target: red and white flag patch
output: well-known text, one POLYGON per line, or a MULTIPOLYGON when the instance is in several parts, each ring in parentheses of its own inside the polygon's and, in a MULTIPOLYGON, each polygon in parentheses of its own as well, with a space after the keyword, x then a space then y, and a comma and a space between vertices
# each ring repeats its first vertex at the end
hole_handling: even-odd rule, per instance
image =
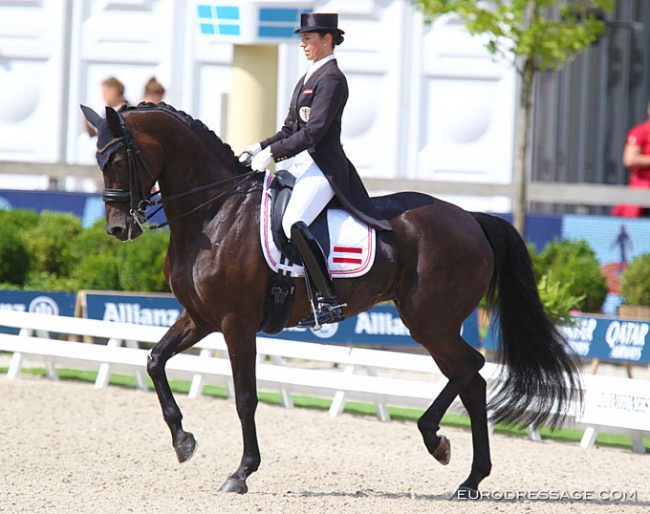
POLYGON ((359 247, 339 246, 334 246, 333 249, 332 262, 340 264, 356 264, 361 265, 363 262, 362 258, 363 248, 359 247))

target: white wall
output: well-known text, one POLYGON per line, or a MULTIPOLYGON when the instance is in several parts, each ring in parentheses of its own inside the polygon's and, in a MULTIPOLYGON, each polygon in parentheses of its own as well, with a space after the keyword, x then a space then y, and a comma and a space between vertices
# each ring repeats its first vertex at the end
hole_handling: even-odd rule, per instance
MULTIPOLYGON (((230 76, 232 45, 202 38, 197 29, 194 0, 0 0, 0 160, 54 163, 93 164, 95 142, 86 135, 79 109, 80 102, 101 110, 100 81, 113 74, 126 84, 126 97, 132 104, 140 101, 145 81, 154 74, 168 90, 166 101, 200 119, 223 137, 226 124, 225 97, 232 86, 230 76)), ((318 0, 314 2, 316 11, 340 12, 339 26, 346 31, 345 42, 335 52, 350 85, 350 98, 345 112, 343 137, 346 152, 364 177, 507 183, 511 182, 516 76, 513 70, 493 62, 478 40, 467 35, 460 24, 447 17, 428 27, 407 0, 318 0)), ((284 119, 292 87, 309 65, 296 44, 280 46, 278 126, 284 119)), ((451 199, 471 209, 509 211, 508 198, 462 198, 451 199)), ((69 182, 70 189, 86 187, 78 182, 69 182)))

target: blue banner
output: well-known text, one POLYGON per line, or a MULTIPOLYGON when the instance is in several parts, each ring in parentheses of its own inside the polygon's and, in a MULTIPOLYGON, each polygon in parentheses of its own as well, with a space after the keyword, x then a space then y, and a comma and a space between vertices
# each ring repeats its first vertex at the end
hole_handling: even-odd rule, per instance
POLYGON ((0 290, 0 309, 60 316, 74 316, 75 312, 76 295, 72 292, 54 292, 11 290, 0 290))
MULTIPOLYGON (((348 344, 357 346, 414 347, 421 347, 411 337, 409 332, 399 316, 396 307, 392 305, 379 305, 359 314, 340 323, 324 325, 320 331, 314 332, 309 329, 299 328, 292 328, 286 329, 276 336, 269 336, 276 338, 319 343, 348 344)), ((464 339, 475 348, 480 348, 477 314, 475 310, 465 321, 462 326, 461 333, 464 339)), ((264 333, 259 336, 265 337, 264 333)))
POLYGON ((170 327, 180 315, 183 309, 176 299, 171 295, 136 295, 132 293, 128 294, 111 294, 80 292, 85 298, 85 316, 91 319, 155 326, 170 327))
MULTIPOLYGON (((349 344, 361 346, 419 346, 410 336, 409 332, 401 320, 394 305, 381 305, 337 324, 325 325, 321 331, 313 332, 309 329, 289 328, 272 337, 283 339, 311 342, 342 344, 349 344)), ((152 296, 127 294, 126 295, 94 293, 84 293, 86 308, 85 314, 88 318, 110 321, 169 327, 174 323, 182 311, 182 307, 172 295, 158 295, 152 296)), ((463 324, 462 335, 467 342, 476 348, 480 346, 476 311, 463 324)), ((260 337, 271 337, 260 333, 260 337)))
MULTIPOLYGON (((26 312, 59 316, 75 316, 75 311, 76 297, 75 293, 69 292, 53 292, 33 291, 11 290, 0 290, 0 310, 9 310, 21 312, 26 312)), ((1 330, 5 333, 17 334, 20 330, 11 328, 4 328, 1 330)))
POLYGON ((575 323, 561 328, 574 354, 582 358, 595 359, 612 362, 643 364, 650 364, 650 344, 646 344, 650 330, 650 322, 621 319, 597 316, 587 316, 581 315, 573 318, 575 323))
MULTIPOLYGON (((583 359, 597 359, 610 362, 619 363, 650 364, 650 346, 647 342, 650 331, 650 322, 646 321, 621 319, 613 317, 590 315, 580 315, 572 317, 574 323, 559 328, 566 338, 572 353, 583 359)), ((492 351, 496 349, 493 331, 489 330, 484 342, 484 349, 492 351)))

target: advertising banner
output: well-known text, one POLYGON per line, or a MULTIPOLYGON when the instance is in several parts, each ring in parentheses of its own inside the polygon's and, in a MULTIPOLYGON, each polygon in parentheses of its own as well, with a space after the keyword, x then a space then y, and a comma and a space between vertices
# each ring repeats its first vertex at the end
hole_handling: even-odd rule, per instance
MULTIPOLYGON (((612 317, 589 315, 577 315, 572 318, 572 324, 558 327, 566 338, 572 353, 584 359, 598 359, 603 361, 624 363, 643 364, 650 364, 650 346, 648 342, 650 330, 650 321, 620 319, 612 317)), ((484 348, 493 352, 496 348, 493 330, 489 330, 484 342, 484 348)))
MULTIPOLYGON (((0 310, 4 310, 34 313, 58 316, 74 316, 75 312, 76 294, 71 292, 54 292, 32 291, 4 290, 0 290, 0 310)), ((18 333, 19 329, 13 329, 7 328, 2 331, 8 333, 18 333)))
MULTIPOLYGON (((289 328, 272 337, 276 338, 310 342, 359 345, 364 346, 420 346, 411 339, 409 332, 400 319, 395 306, 391 304, 377 306, 354 317, 337 324, 325 325, 321 331, 313 332, 308 329, 289 328)), ((172 295, 142 295, 111 293, 107 294, 96 292, 82 292, 85 316, 92 319, 168 327, 174 323, 182 311, 182 307, 172 295)), ((462 334, 468 343, 475 347, 480 347, 476 311, 463 323, 462 334)), ((265 333, 258 336, 265 337, 265 333)))
POLYGON ((171 295, 157 294, 147 294, 139 295, 131 293, 125 294, 116 293, 80 292, 83 306, 83 315, 88 318, 107 321, 166 327, 170 327, 180 315, 183 309, 176 299, 171 295))
POLYGON ((613 426, 630 429, 646 431, 650 430, 650 381, 630 378, 594 376, 586 375, 584 379, 586 388, 583 412, 576 417, 577 421, 592 425, 600 425, 613 426))
POLYGON ((60 316, 74 316, 76 299, 75 293, 69 292, 17 291, 19 290, 0 290, 0 309, 60 316))
POLYGON ((629 320, 596 316, 574 316, 574 324, 561 328, 573 352, 580 357, 613 362, 650 363, 650 345, 646 343, 650 329, 650 322, 629 320))

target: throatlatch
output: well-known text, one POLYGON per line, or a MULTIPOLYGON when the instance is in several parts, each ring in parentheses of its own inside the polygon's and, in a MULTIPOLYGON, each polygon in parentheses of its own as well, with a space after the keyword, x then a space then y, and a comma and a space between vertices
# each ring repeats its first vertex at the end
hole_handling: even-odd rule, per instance
POLYGON ((291 229, 291 243, 300 255, 305 271, 305 277, 312 310, 312 317, 304 319, 298 323, 298 327, 310 327, 314 330, 319 330, 322 324, 341 322, 345 319, 341 308, 348 304, 340 304, 334 290, 334 286, 324 254, 319 244, 305 223, 301 221, 294 224, 291 229), (315 305, 311 287, 312 283, 317 292, 316 295, 317 305, 315 305))

